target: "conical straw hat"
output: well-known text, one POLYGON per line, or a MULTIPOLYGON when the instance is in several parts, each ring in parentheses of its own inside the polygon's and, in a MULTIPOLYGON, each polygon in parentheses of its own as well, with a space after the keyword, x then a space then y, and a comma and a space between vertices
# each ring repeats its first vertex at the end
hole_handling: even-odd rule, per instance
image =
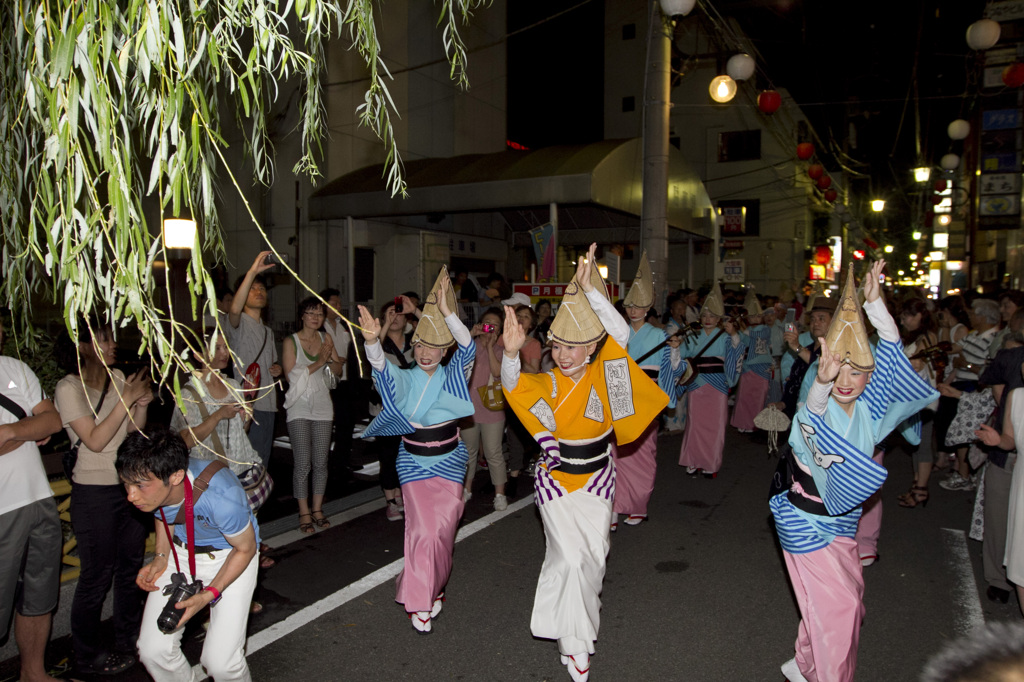
POLYGON ((719 317, 725 317, 724 302, 720 287, 716 280, 713 288, 705 298, 704 302, 700 311, 701 315, 706 310, 719 317))
MULTIPOLYGON (((549 328, 549 333, 552 340, 562 345, 571 346, 582 346, 597 342, 606 334, 606 330, 587 299, 585 294, 574 275, 566 289, 556 315, 549 328)), ((595 263, 591 269, 591 284, 607 299, 608 295, 606 286, 595 263)))
POLYGON ((754 291, 754 287, 752 285, 747 287, 747 291, 744 303, 744 307, 750 316, 758 316, 763 314, 763 310, 754 291))
POLYGON ((645 250, 641 256, 640 264, 628 293, 623 301, 623 305, 639 308, 648 308, 652 306, 654 301, 654 296, 653 281, 649 263, 645 250))
MULTIPOLYGON (((446 266, 442 266, 441 270, 425 301, 422 314, 412 340, 412 344, 421 343, 429 347, 443 349, 456 343, 437 305, 443 280, 450 278, 446 266)), ((447 291, 447 301, 449 309, 454 312, 458 309, 453 290, 450 286, 447 291)))
POLYGON ((874 369, 875 364, 863 319, 863 315, 854 278, 852 263, 848 272, 848 278, 837 304, 837 308, 826 336, 826 344, 832 354, 839 354, 841 362, 846 363, 861 371, 870 371, 874 369))

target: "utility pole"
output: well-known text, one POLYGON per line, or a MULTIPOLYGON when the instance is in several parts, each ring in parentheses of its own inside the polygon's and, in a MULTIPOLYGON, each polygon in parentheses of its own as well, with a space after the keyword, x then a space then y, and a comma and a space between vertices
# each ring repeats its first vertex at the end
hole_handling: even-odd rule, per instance
POLYGON ((644 102, 643 151, 643 186, 641 220, 641 252, 646 248, 655 288, 655 306, 663 310, 667 294, 668 252, 667 200, 668 190, 670 90, 670 51, 671 19, 663 16, 658 0, 649 0, 649 24, 644 102))

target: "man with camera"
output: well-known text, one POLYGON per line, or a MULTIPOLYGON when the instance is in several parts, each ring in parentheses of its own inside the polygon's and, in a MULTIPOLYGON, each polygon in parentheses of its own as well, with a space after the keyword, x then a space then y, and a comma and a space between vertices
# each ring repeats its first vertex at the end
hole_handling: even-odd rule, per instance
POLYGON ((210 622, 200 661, 210 676, 219 682, 251 679, 244 655, 246 625, 258 569, 259 530, 244 490, 235 475, 221 462, 189 459, 187 446, 177 433, 163 428, 152 428, 143 433, 130 433, 118 450, 116 469, 126 488, 128 500, 141 510, 156 515, 155 559, 140 571, 136 583, 150 593, 146 603, 138 645, 140 658, 155 682, 192 681, 192 670, 180 647, 183 626, 202 609, 211 606, 210 622))
MULTIPOLYGON (((15 358, 0 356, 0 639, 5 639, 12 609, 17 611, 14 621, 15 639, 21 656, 20 679, 29 682, 55 679, 47 674, 44 664, 44 651, 49 638, 52 613, 58 601, 62 536, 57 510, 36 442, 46 439, 61 428, 61 420, 53 404, 44 394, 36 376, 28 366, 15 358)), ((3 339, 3 328, 0 324, 0 346, 3 339)))

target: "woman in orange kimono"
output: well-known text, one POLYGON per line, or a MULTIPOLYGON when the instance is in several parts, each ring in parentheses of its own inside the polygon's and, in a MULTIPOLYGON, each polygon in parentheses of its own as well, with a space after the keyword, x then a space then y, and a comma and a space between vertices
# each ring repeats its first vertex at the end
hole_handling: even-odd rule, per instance
POLYGON ((612 431, 619 444, 630 443, 640 435, 668 403, 668 398, 626 353, 628 326, 606 298, 604 283, 592 264, 597 244, 591 244, 587 260, 581 259, 550 329, 555 370, 540 374, 520 374, 519 350, 527 338, 512 309, 506 308, 502 381, 508 403, 543 449, 535 473, 535 498, 544 526, 547 550, 538 581, 531 623, 533 636, 558 641, 562 661, 574 682, 586 682, 599 627, 601 586, 604 577, 615 484, 615 466, 610 454, 612 431))

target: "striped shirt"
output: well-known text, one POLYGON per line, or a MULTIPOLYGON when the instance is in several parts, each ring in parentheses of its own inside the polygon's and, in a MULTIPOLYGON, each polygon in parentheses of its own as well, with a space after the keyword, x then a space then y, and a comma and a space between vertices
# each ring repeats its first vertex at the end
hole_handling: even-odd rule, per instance
MULTIPOLYGON (((981 367, 986 364, 989 359, 988 351, 998 331, 998 327, 994 327, 984 332, 971 331, 960 342, 963 358, 968 364, 981 367)), ((963 381, 977 381, 980 373, 964 369, 957 369, 956 379, 963 381)))

